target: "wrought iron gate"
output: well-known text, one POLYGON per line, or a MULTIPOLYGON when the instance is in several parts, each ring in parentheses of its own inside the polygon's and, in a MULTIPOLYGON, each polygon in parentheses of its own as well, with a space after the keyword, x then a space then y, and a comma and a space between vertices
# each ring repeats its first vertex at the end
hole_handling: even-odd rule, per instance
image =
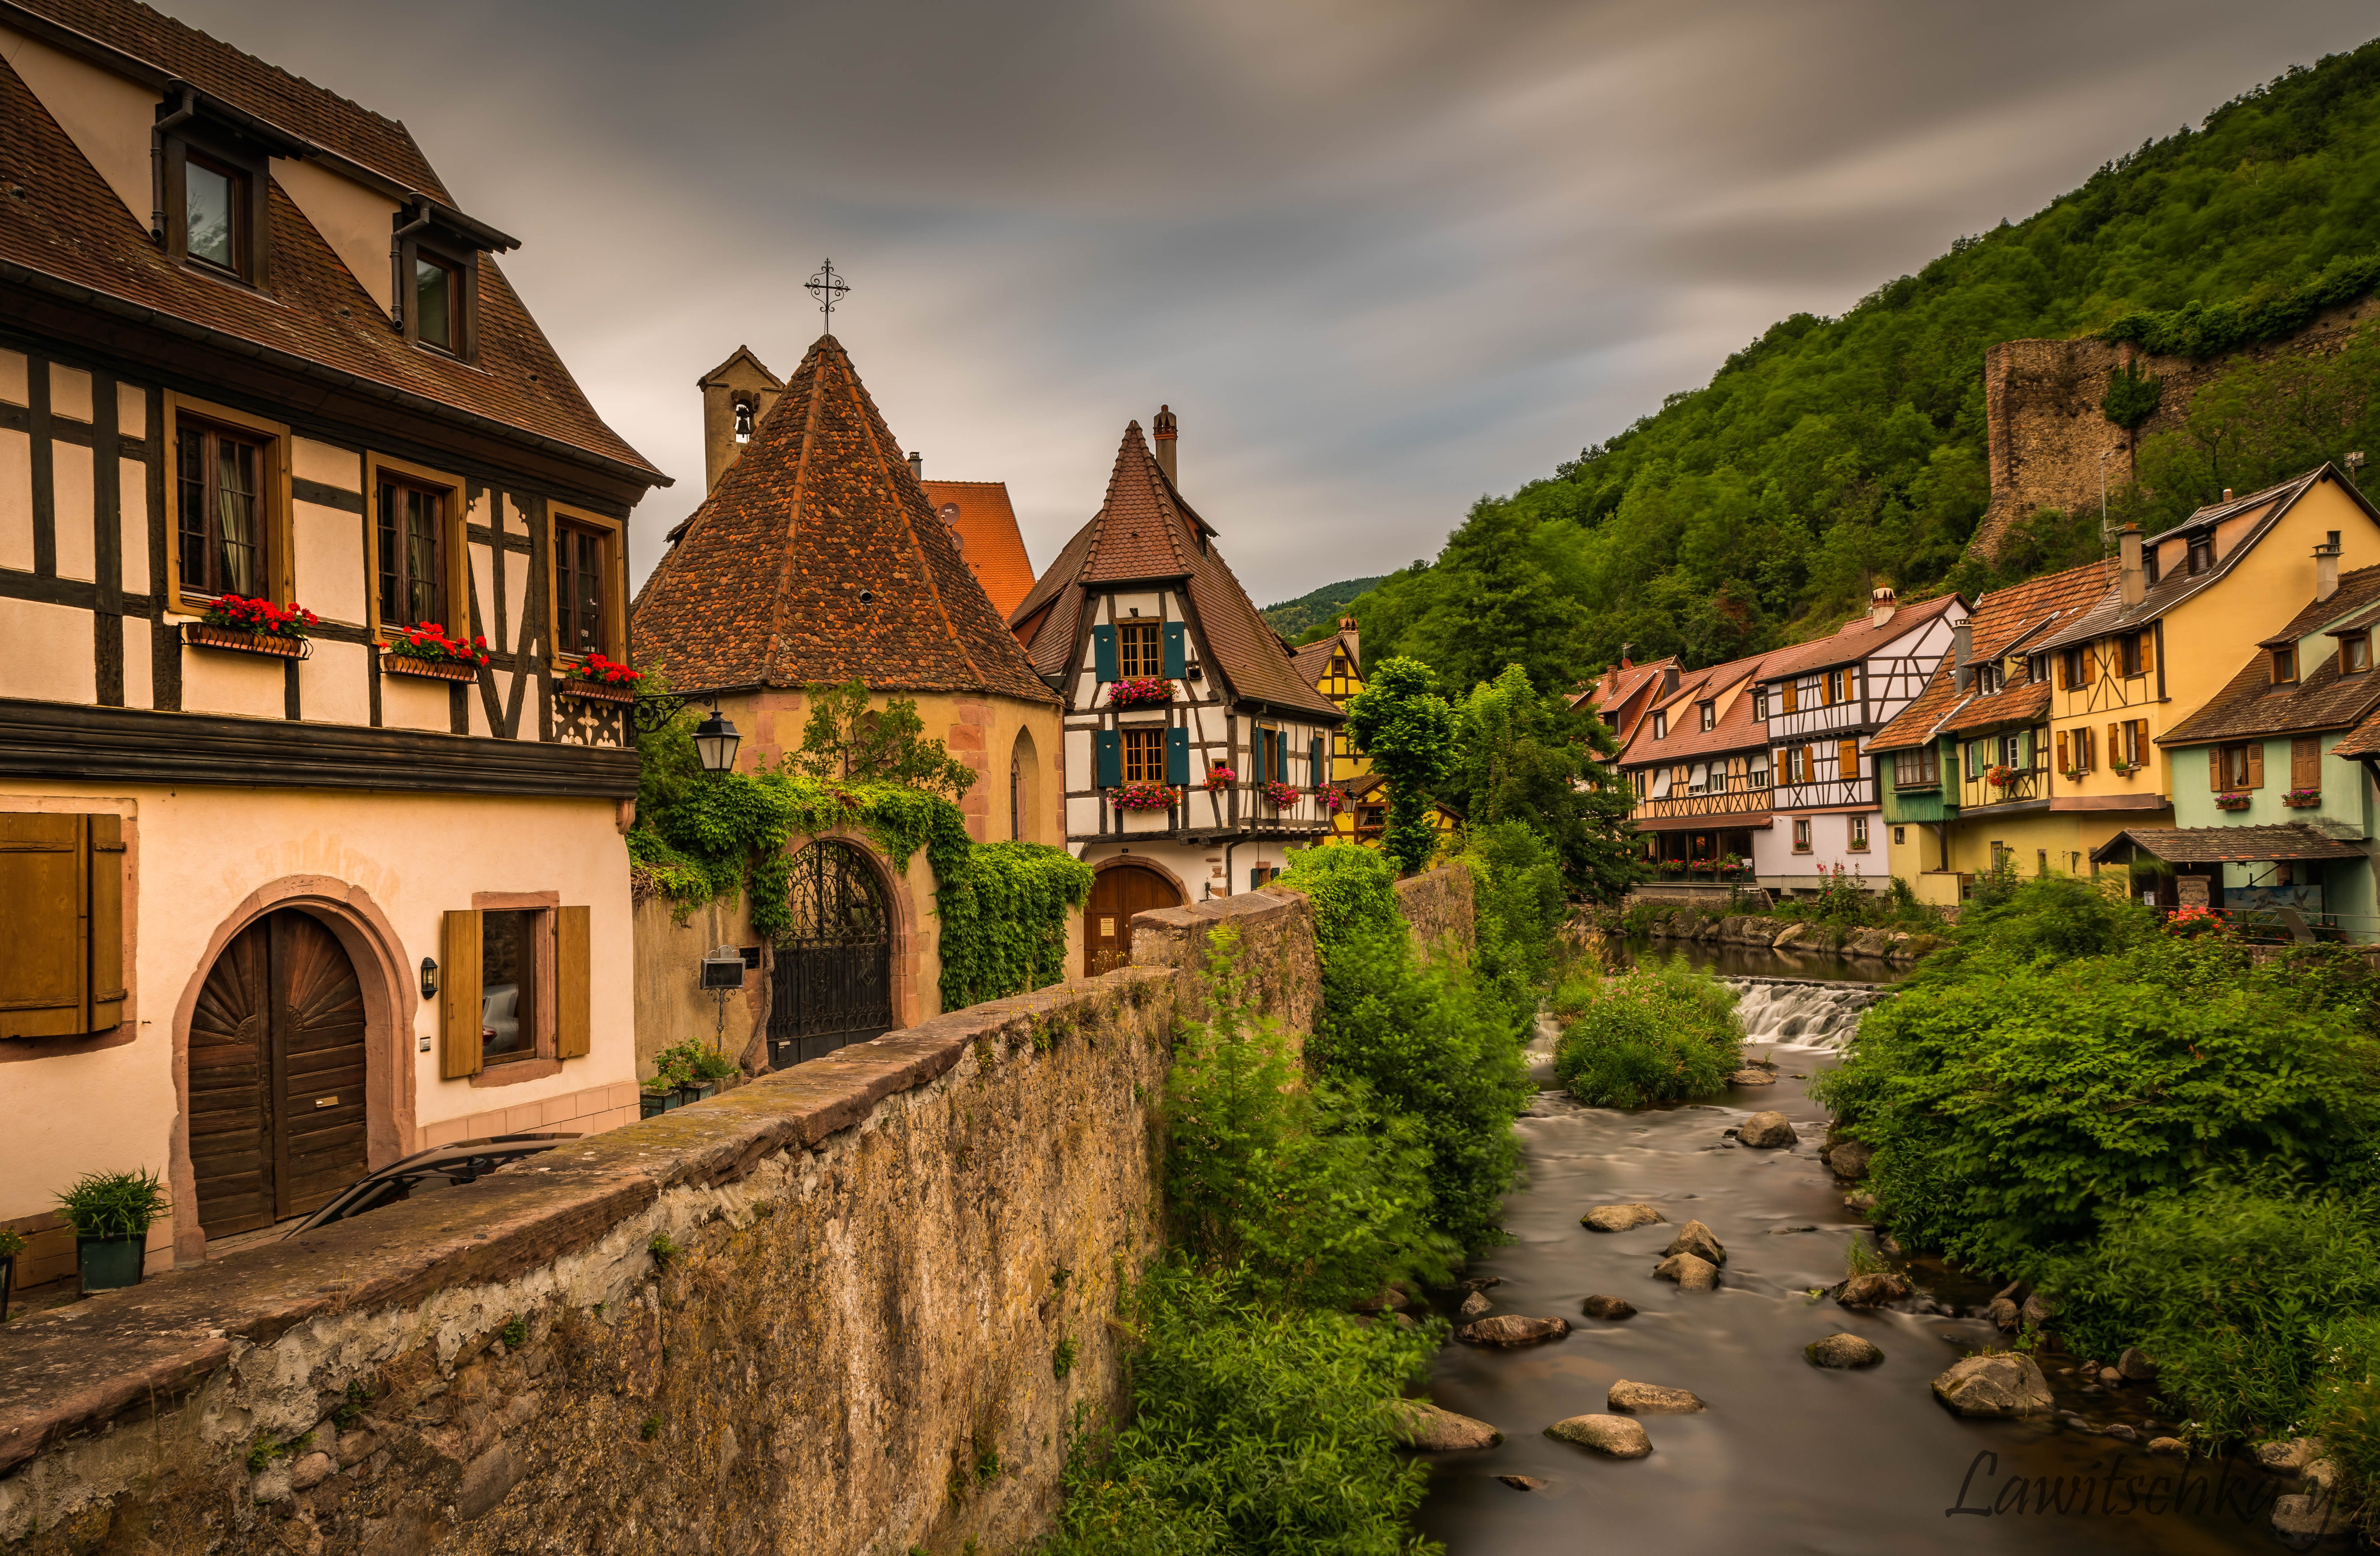
POLYGON ((793 858, 789 890, 790 927, 776 940, 769 1038, 771 1066, 778 1069, 881 1034, 892 1027, 890 919, 875 874, 855 845, 829 839, 812 842, 793 858))

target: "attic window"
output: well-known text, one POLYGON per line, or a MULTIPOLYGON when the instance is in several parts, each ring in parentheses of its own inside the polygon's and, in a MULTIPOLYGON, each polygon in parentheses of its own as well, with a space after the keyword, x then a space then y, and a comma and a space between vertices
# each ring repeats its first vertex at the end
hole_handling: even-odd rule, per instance
POLYGON ((472 362, 477 356, 479 248, 474 240, 427 219, 418 208, 395 212, 398 251, 395 272, 401 283, 395 320, 406 340, 472 362))
MULTIPOLYGON (((269 226, 267 162, 270 151, 227 126, 201 115, 186 116, 161 136, 156 237, 169 258, 200 272, 261 288, 266 284, 269 226)), ((159 104, 160 116, 181 112, 170 102, 159 104)))
POLYGON ((1656 740, 1666 739, 1668 730, 1666 711, 1657 711, 1652 715, 1653 735, 1656 740))
POLYGON ((2192 537, 2189 542, 2187 556, 2187 571, 2190 575, 2196 576, 2211 571, 2215 562, 2214 538, 2210 534, 2192 537))
POLYGON ((184 233, 187 257, 238 275, 241 271, 246 176, 231 169, 194 156, 188 159, 185 170, 184 233))
POLYGON ((454 263, 418 253, 414 264, 414 315, 416 336, 421 343, 455 353, 461 335, 457 315, 461 291, 454 263))
POLYGON ((2274 647, 2270 652, 2273 684, 2279 685, 2293 683, 2298 680, 2294 647, 2274 647))
POLYGON ((1715 704, 1710 701, 1698 702, 1699 729, 1703 731, 1709 731, 1715 728, 1716 721, 1715 704))
POLYGON ((2370 671, 2372 666, 2371 638, 2368 633, 2358 633, 2340 636, 2339 643, 2340 673, 2359 673, 2370 671))

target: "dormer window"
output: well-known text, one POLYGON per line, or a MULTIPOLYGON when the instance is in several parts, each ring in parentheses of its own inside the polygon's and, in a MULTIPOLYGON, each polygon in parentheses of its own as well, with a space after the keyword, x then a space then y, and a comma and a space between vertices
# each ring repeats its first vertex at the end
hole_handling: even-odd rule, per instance
POLYGON ((1668 733, 1667 716, 1665 711, 1656 711, 1652 717, 1653 736, 1657 740, 1665 739, 1668 733))
POLYGON ((187 257, 239 276, 245 223, 246 179, 238 171, 190 155, 185 164, 184 235, 187 257))
POLYGON ((1768 695, 1766 688, 1757 688, 1753 692, 1752 717, 1757 721, 1765 721, 1768 717, 1768 695))
POLYGON ((249 133, 220 120, 192 94, 159 103, 157 118, 176 120, 158 136, 156 238, 170 259, 202 273, 260 288, 266 284, 269 224, 267 163, 270 156, 285 153, 283 146, 260 144, 249 133))
POLYGON ((2357 633, 2341 636, 2339 640, 2339 658, 2341 673, 2360 673, 2369 671, 2372 667, 2372 651, 2369 633, 2357 633))
POLYGON ((1697 704, 1700 731, 1709 731, 1715 728, 1716 721, 1715 702, 1704 701, 1697 704))
POLYGON ((2153 586, 2159 581, 2159 550, 2155 548, 2145 548, 2143 556, 2143 568, 2145 585, 2153 586))
MULTIPOLYGON (((477 357, 479 256, 482 250, 510 247, 515 241, 441 206, 402 208, 394 214, 396 252, 395 272, 399 293, 393 320, 407 341, 471 362, 477 357)), ((749 410, 740 401, 736 429, 740 440, 749 440, 749 410)))
POLYGON ((418 255, 414 265, 414 327, 418 340, 451 353, 455 352, 461 332, 456 316, 461 294, 455 264, 431 257, 418 255))
POLYGON ((2270 652, 2272 681, 2275 685, 2293 684, 2298 679, 2294 646, 2273 648, 2270 652))
POLYGON ((2215 563, 2214 538, 2210 534, 2192 537, 2188 543, 2187 561, 2187 571, 2190 575, 2196 576, 2211 571, 2215 563))

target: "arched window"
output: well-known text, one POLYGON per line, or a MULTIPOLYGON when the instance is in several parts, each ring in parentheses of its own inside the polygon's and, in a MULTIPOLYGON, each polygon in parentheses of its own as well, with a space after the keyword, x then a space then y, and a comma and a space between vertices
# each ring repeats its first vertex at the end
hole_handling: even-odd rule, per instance
POLYGON ((1009 774, 1009 799, 1012 839, 1023 839, 1023 766, 1021 758, 1012 754, 1009 774))
POLYGON ((1030 730, 1020 730, 1013 742, 1009 767, 1010 838, 1020 841, 1036 840, 1036 833, 1046 828, 1046 820, 1037 818, 1037 795, 1040 792, 1038 749, 1030 730))

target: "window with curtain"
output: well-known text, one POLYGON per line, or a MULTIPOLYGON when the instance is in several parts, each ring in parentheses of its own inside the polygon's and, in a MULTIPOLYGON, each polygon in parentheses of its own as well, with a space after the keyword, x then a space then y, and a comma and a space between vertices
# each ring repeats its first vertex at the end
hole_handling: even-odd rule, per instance
POLYGON ((450 635, 468 636, 468 623, 447 622, 443 582, 444 521, 447 494, 442 490, 384 479, 378 491, 378 530, 379 615, 383 631, 401 631, 427 621, 446 627, 450 635))
POLYGON ((188 594, 210 598, 226 594, 261 597, 268 589, 264 543, 264 440, 184 422, 178 433, 179 553, 182 589, 188 594))
POLYGON ((559 521, 555 525, 556 558, 556 625, 561 653, 581 656, 608 649, 603 609, 609 534, 592 526, 559 521))

